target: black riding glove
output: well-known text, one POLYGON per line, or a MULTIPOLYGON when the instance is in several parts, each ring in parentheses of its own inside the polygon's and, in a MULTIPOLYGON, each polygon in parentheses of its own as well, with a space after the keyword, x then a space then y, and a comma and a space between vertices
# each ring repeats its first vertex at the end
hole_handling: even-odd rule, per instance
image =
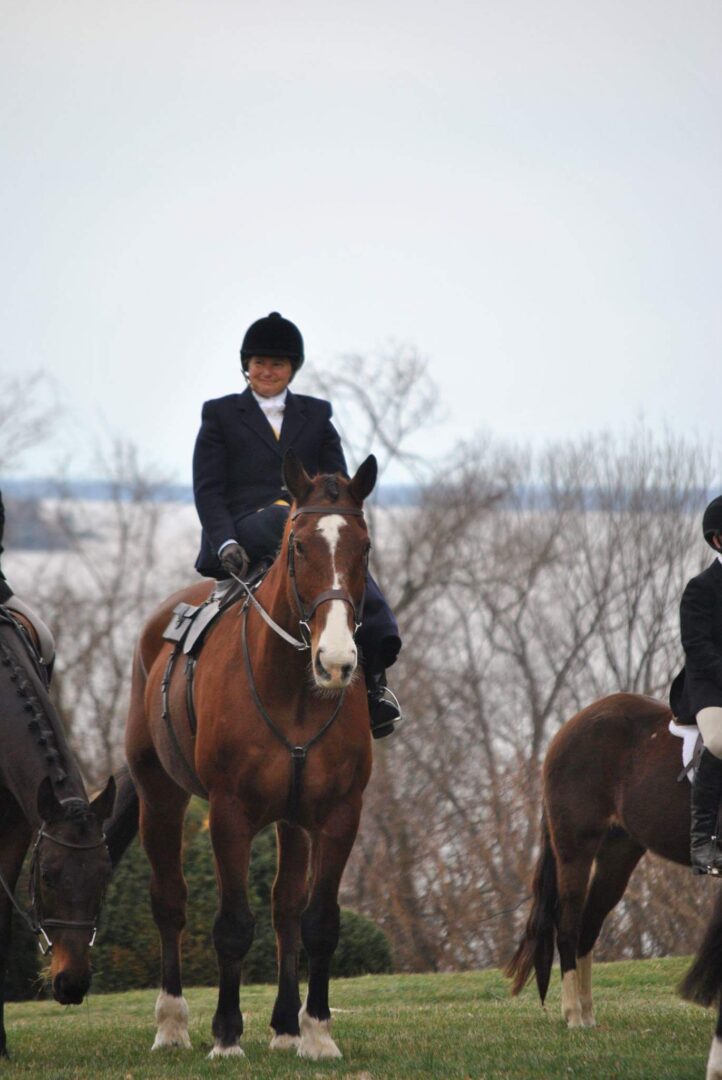
POLYGON ((225 547, 219 557, 223 569, 232 576, 245 578, 249 565, 249 558, 244 548, 239 544, 234 542, 225 547))

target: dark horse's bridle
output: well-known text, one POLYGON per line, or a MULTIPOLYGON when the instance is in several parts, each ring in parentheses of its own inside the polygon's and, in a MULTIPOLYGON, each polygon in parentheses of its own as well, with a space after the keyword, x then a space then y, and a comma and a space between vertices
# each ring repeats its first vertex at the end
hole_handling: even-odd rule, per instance
MULTIPOLYGON (((246 591, 247 599, 243 609, 243 622, 242 637, 244 664, 253 700, 259 713, 271 731, 290 753, 292 761, 292 776, 287 808, 287 819, 293 823, 297 818, 303 771, 308 751, 323 737, 338 717, 345 697, 345 688, 340 692, 337 703, 331 715, 314 735, 302 745, 293 744, 272 719, 262 703, 254 680, 249 650, 247 626, 250 603, 254 606, 267 624, 281 637, 299 651, 305 651, 311 648, 310 620, 321 604, 335 600, 341 600, 350 606, 354 615, 354 636, 361 627, 368 572, 368 549, 365 554, 364 589, 358 606, 347 591, 339 589, 325 589, 315 597, 307 609, 297 588, 295 561, 295 538, 292 526, 288 540, 287 567, 299 616, 300 638, 295 638, 277 624, 258 601, 251 590, 241 578, 233 575, 246 591)), ((338 508, 331 506, 309 506, 298 508, 291 516, 292 523, 303 514, 331 515, 363 517, 363 510, 359 508, 338 508)))
POLYGON ((50 927, 75 930, 84 929, 92 931, 88 948, 93 946, 96 938, 99 909, 92 920, 83 920, 79 921, 55 919, 43 917, 39 900, 40 871, 39 852, 41 841, 45 839, 63 847, 78 850, 91 850, 103 846, 106 842, 105 834, 96 842, 85 844, 74 843, 60 838, 46 831, 46 823, 42 821, 31 855, 28 884, 30 907, 28 911, 23 910, 16 901, 12 891, 0 873, 0 884, 4 889, 16 911, 37 938, 41 953, 45 956, 52 952, 53 944, 45 928, 50 927))

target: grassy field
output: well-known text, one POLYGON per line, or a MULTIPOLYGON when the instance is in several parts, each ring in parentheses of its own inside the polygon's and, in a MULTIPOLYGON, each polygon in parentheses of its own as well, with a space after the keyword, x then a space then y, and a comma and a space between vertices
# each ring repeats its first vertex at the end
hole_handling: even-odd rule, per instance
POLYGON ((595 970, 596 1029, 567 1031, 560 1020, 558 976, 554 981, 545 1012, 541 1007, 531 987, 518 1000, 509 999, 506 982, 497 972, 420 976, 379 976, 337 981, 332 985, 333 1032, 344 1059, 327 1063, 300 1061, 293 1052, 270 1052, 268 1023, 274 996, 272 987, 254 986, 242 989, 245 1059, 206 1060, 212 1043, 210 1024, 215 1003, 215 990, 191 989, 185 993, 190 1006, 193 1049, 149 1052, 154 1034, 153 1007, 156 994, 148 991, 91 997, 83 1007, 64 1009, 52 1002, 16 1004, 6 1007, 11 1061, 0 1064, 2 1080, 20 1078, 144 1080, 171 1077, 175 1080, 243 1075, 257 1080, 297 1077, 307 1080, 385 1080, 418 1077, 500 1080, 504 1078, 581 1078, 597 1080, 612 1078, 701 1080, 714 1026, 713 1014, 680 1001, 674 989, 687 964, 679 959, 601 964, 595 970))

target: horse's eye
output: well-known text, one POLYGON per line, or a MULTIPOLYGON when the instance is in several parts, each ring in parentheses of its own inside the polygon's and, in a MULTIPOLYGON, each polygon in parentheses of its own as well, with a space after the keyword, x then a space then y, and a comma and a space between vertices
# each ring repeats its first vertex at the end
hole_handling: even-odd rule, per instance
POLYGON ((41 868, 41 878, 44 884, 51 885, 55 883, 57 876, 55 872, 47 868, 41 868))
POLYGON ((295 546, 296 554, 302 558, 305 554, 305 549, 303 544, 299 540, 295 540, 295 546))

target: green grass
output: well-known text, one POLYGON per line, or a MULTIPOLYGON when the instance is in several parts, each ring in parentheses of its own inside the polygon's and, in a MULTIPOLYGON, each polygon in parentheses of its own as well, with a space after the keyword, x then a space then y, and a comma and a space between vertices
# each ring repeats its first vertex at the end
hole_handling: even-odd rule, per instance
POLYGON ((517 999, 509 999, 507 984, 498 972, 407 976, 369 976, 332 983, 333 1033, 344 1059, 328 1063, 302 1061, 292 1052, 270 1052, 268 1024, 275 993, 271 986, 242 987, 245 1059, 207 1060, 216 991, 192 988, 185 993, 190 1006, 192 1050, 149 1051, 154 1035, 153 1008, 156 994, 146 991, 91 997, 83 1007, 64 1009, 52 1002, 13 1004, 6 1009, 11 1061, 0 1064, 1 1080, 25 1077, 71 1080, 134 1080, 245 1077, 256 1079, 297 1077, 306 1080, 389 1080, 416 1077, 485 1080, 544 1078, 701 1080, 714 1026, 714 1014, 682 1002, 674 990, 688 962, 682 959, 669 959, 597 965, 594 977, 597 1028, 568 1031, 561 1021, 558 971, 544 1011, 531 986, 517 999))

